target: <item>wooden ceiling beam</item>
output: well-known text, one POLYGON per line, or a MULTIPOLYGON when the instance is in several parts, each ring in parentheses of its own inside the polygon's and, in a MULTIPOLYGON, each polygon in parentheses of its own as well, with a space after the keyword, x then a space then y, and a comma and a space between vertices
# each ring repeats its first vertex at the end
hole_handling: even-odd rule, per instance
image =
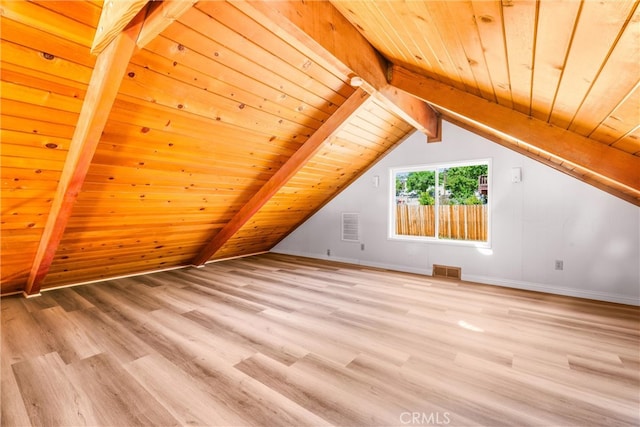
MULTIPOLYGON (((390 84, 431 104, 445 114, 466 123, 483 134, 489 133, 501 140, 505 146, 512 147, 516 145, 533 149, 534 153, 538 151, 555 159, 557 169, 572 175, 567 169, 579 168, 589 174, 597 175, 609 184, 610 193, 638 205, 640 200, 640 158, 591 139, 481 98, 398 66, 393 66, 390 75, 390 84)), ((529 153, 529 157, 540 160, 538 155, 529 153)))
POLYGON ((397 90, 389 85, 386 78, 387 62, 344 16, 328 1, 280 1, 258 0, 260 1, 232 2, 234 6, 285 40, 315 62, 338 76, 355 77, 354 86, 360 84, 362 89, 381 101, 391 111, 428 136, 430 141, 435 142, 439 136, 441 120, 437 113, 426 103, 397 90))
POLYGON ((165 0, 160 2, 156 1, 151 3, 147 16, 137 42, 139 48, 142 48, 154 39, 170 25, 191 8, 199 0, 165 0))
POLYGON ((131 21, 145 6, 150 0, 106 0, 104 3, 91 50, 92 54, 99 54, 116 38, 131 21))
POLYGON ((246 223, 251 219, 256 212, 263 206, 318 152, 325 142, 338 132, 343 125, 369 98, 369 94, 363 90, 357 89, 316 132, 314 132, 311 136, 251 198, 199 253, 191 263, 195 266, 199 266, 205 263, 246 223))
POLYGON ((126 26, 139 12, 144 7, 149 3, 145 20, 137 41, 138 48, 144 47, 193 6, 199 0, 166 0, 160 1, 140 0, 107 0, 104 4, 91 51, 94 54, 99 54, 126 26))
POLYGON ((143 22, 144 12, 140 12, 123 31, 114 38, 111 42, 98 56, 81 110, 49 214, 30 272, 24 293, 26 297, 39 294, 44 279, 49 270, 71 214, 74 203, 80 192, 97 146, 106 123, 131 57, 136 49, 136 42, 143 22))

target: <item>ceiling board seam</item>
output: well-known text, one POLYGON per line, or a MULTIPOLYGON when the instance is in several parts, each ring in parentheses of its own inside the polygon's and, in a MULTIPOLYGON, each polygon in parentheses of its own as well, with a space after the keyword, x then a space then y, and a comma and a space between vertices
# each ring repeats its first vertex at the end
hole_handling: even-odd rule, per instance
POLYGON ((508 43, 506 29, 505 25, 504 8, 505 6, 503 0, 501 0, 499 9, 500 13, 500 20, 502 32, 503 48, 503 54, 506 64, 507 81, 509 88, 509 92, 511 100, 511 104, 515 110, 516 106, 514 100, 513 91, 513 87, 511 75, 512 74, 510 60, 508 52, 508 43))
MULTIPOLYGON (((344 103, 345 96, 317 79, 312 78, 306 73, 291 64, 287 61, 283 60, 259 44, 251 43, 257 48, 256 52, 263 54, 269 58, 273 58, 277 61, 281 61, 284 66, 288 69, 286 74, 273 67, 271 71, 286 81, 291 83, 300 89, 318 93, 324 91, 307 89, 304 85, 309 83, 304 80, 309 80, 333 93, 333 97, 323 94, 322 98, 325 102, 332 103, 332 98, 334 97, 344 103)), ((250 41, 246 37, 239 33, 233 28, 209 15, 206 11, 195 7, 195 10, 217 23, 220 27, 224 27, 229 33, 228 37, 239 37, 245 39, 245 43, 250 41)), ((246 50, 234 50, 234 46, 228 45, 224 45, 225 48, 249 61, 255 62, 253 57, 249 56, 246 50)), ((189 26, 191 30, 207 38, 217 42, 217 37, 212 39, 211 33, 203 33, 193 26, 194 22, 189 26)), ((185 15, 184 18, 190 18, 190 15, 185 15)), ((261 66, 260 62, 255 64, 261 66)))
MULTIPOLYGON (((638 7, 638 3, 637 1, 631 10, 624 24, 616 36, 599 68, 583 98, 577 107, 567 127, 569 129, 575 128, 574 121, 579 113, 592 90, 594 86, 597 82, 602 72, 605 68, 612 54, 616 48, 620 40, 623 36, 629 25, 634 23, 632 19, 638 7)), ((622 101, 606 114, 605 119, 611 115, 622 102, 622 101)), ((605 121, 603 120, 589 132, 587 136, 589 136, 605 121)), ((627 99, 636 87, 633 88, 623 99, 627 99)))
POLYGON ((540 23, 540 2, 536 1, 535 17, 534 30, 532 52, 532 58, 531 60, 532 68, 530 84, 529 93, 529 116, 533 116, 534 100, 534 85, 536 68, 535 63, 536 64, 537 47, 539 27, 540 23))
POLYGON ((491 83, 491 89, 493 97, 496 103, 499 103, 499 97, 497 92, 495 88, 494 79, 492 75, 486 55, 486 49, 484 41, 483 43, 482 35, 480 31, 480 27, 478 26, 477 17, 473 4, 473 2, 471 6, 473 11, 473 22, 474 28, 482 49, 482 55, 484 66, 486 70, 488 76, 491 83))
MULTIPOLYGON (((616 140, 609 144, 607 145, 611 146, 615 146, 615 144, 623 140, 629 136, 636 132, 640 129, 640 123, 623 135, 616 140)), ((640 150, 637 151, 631 154, 635 155, 638 155, 640 152, 640 150)))
POLYGON ((550 124, 553 113, 555 107, 556 101, 565 76, 565 72, 571 51, 572 46, 575 38, 578 25, 582 13, 584 2, 586 0, 581 0, 576 16, 573 27, 569 43, 566 50, 562 67, 556 88, 554 94, 553 99, 550 105, 548 117, 545 121, 550 124))

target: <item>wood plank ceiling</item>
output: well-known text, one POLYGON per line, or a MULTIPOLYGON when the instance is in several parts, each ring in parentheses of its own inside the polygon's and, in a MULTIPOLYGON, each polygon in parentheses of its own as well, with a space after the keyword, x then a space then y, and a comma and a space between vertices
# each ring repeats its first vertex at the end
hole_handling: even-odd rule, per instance
POLYGON ((2 273, 1 292, 35 294, 47 288, 261 252, 273 246, 417 128, 437 142, 439 115, 640 206, 640 62, 638 1, 566 2, 551 1, 361 2, 127 1, 97 1, 8 1, 1 4, 2 273), (350 86, 354 75, 364 80, 360 90, 350 86))
POLYGON ((394 66, 390 83, 426 100, 448 119, 506 146, 616 195, 636 205, 640 204, 640 70, 640 10, 637 0, 605 1, 510 0, 494 1, 339 1, 331 2, 394 66))

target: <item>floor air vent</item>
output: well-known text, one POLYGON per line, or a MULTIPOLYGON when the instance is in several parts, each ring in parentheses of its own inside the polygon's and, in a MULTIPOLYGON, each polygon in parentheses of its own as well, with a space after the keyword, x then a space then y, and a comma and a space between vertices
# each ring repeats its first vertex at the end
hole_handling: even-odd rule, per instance
POLYGON ((461 280, 461 267, 456 267, 440 265, 435 265, 434 263, 432 275, 435 277, 441 277, 454 279, 461 280))

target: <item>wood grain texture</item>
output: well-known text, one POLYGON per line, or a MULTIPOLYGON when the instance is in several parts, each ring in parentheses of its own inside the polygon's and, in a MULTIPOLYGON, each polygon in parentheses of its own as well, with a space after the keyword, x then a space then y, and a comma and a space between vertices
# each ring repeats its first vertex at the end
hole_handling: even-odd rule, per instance
MULTIPOLYGON (((609 147, 597 141, 549 124, 498 104, 490 103, 483 99, 458 90, 435 80, 424 77, 400 67, 394 67, 391 84, 431 103, 446 114, 477 127, 482 126, 486 132, 503 139, 505 146, 514 145, 514 140, 555 157, 561 171, 579 169, 585 174, 590 174, 600 177, 600 184, 619 197, 623 197, 633 204, 640 205, 640 162, 640 158, 629 153, 609 147)), ((534 159, 540 156, 532 155, 534 159)))
POLYGON ((34 2, 12 1, 4 1, 1 8, 2 15, 14 21, 24 24, 53 35, 73 42, 86 47, 91 46, 95 30, 91 22, 82 22, 58 12, 55 7, 50 9, 50 3, 58 3, 58 9, 91 9, 90 13, 82 13, 84 19, 90 17, 100 9, 86 3, 87 2, 80 2, 72 8, 70 2, 53 2, 43 1, 38 3, 34 2), (89 7, 83 8, 83 5, 87 5, 89 7))
MULTIPOLYGON (((77 38, 67 33, 69 29, 89 28, 78 20, 72 21, 67 16, 54 14, 54 10, 42 7, 56 8, 52 1, 39 6, 33 3, 3 2, 0 15, 2 60, 0 110, 1 114, 2 166, 0 173, 2 180, 2 256, 0 262, 2 294, 23 290, 46 222, 46 214, 51 210, 51 201, 63 168, 73 131, 95 60, 77 38), (36 23, 39 18, 46 18, 47 22, 36 23), (49 25, 60 25, 53 32, 49 25)), ((75 2, 73 10, 85 10, 90 17, 93 8, 99 14, 99 8, 87 3, 75 2)))
POLYGON ((198 0, 165 0, 151 6, 145 19, 145 22, 138 38, 137 43, 140 48, 144 47, 161 33, 165 29, 174 22, 184 13, 192 7, 198 0))
POLYGON ((386 77, 387 62, 330 2, 275 2, 253 1, 234 4, 265 27, 278 28, 278 33, 291 44, 317 61, 325 67, 338 75, 357 76, 363 80, 362 88, 385 103, 389 109, 419 130, 432 138, 437 138, 439 121, 435 111, 427 104, 402 92, 397 91, 387 84, 386 77))
POLYGON ((361 108, 358 115, 352 117, 344 128, 318 152, 316 156, 303 168, 266 204, 218 252, 215 257, 225 258, 242 251, 253 253, 270 249, 287 234, 308 218, 331 199, 332 195, 337 194, 358 178, 376 158, 391 150, 413 132, 413 128, 403 120, 386 110, 385 106, 373 96, 367 105, 361 108), (307 192, 313 188, 313 195, 307 192))
POLYGON ((37 252, 34 259, 24 293, 29 295, 38 293, 53 261, 58 245, 62 238, 76 200, 81 189, 92 159, 120 86, 121 81, 135 48, 135 41, 142 25, 141 17, 123 32, 119 34, 98 57, 76 125, 58 185, 37 252))
POLYGON ((96 34, 92 43, 91 52, 96 55, 100 54, 125 28, 147 4, 149 0, 129 0, 125 1, 109 0, 102 9, 101 15, 96 30, 96 34))
POLYGON ((301 146, 251 198, 234 216, 205 246, 192 261, 192 265, 202 265, 208 260, 239 230, 285 185, 298 173, 335 134, 337 134, 352 117, 358 114, 358 110, 368 101, 369 95, 358 88, 323 125, 301 146))
POLYGON ((634 307, 455 281, 276 254, 269 254, 211 264, 202 269, 186 269, 44 292, 43 296, 32 300, 9 296, 2 299, 1 425, 70 425, 351 426, 428 425, 437 419, 453 426, 485 425, 550 426, 636 426, 640 420, 640 308, 634 307))
MULTIPOLYGON (((543 0, 535 0, 377 1, 330 0, 372 46, 395 66, 401 67, 452 89, 446 97, 457 100, 455 93, 463 93, 541 121, 553 127, 566 130, 570 148, 573 152, 588 153, 579 143, 573 143, 575 136, 582 136, 636 156, 640 153, 638 134, 640 111, 636 93, 640 74, 638 41, 640 37, 640 4, 639 0, 590 2, 543 0)), ((554 145, 550 151, 525 148, 526 154, 546 164, 550 159, 557 169, 637 205, 638 192, 625 190, 624 180, 594 168, 609 160, 589 159, 589 168, 576 168, 554 145)), ((486 131, 481 123, 469 122, 467 127, 482 135, 486 131)), ((513 120, 505 119, 507 133, 511 134, 513 120)), ((520 152, 513 144, 502 144, 520 152)), ((538 136, 548 139, 543 129, 538 136)))
MULTIPOLYGON (((334 75, 225 2, 204 2, 188 10, 132 58, 71 217, 43 288, 187 264, 210 238, 221 229, 323 123, 329 120, 354 90, 346 83, 347 77, 334 75)), ((232 256, 249 253, 238 246, 232 256)), ((278 240, 291 228, 281 226, 278 240)))
MULTIPOLYGON (((60 209, 56 183, 69 181, 65 160, 74 158, 75 144, 71 143, 82 105, 91 105, 90 77, 101 72, 90 47, 96 36, 116 34, 146 0, 37 0, 1 2, 0 8, 0 118, 2 198, 2 244, 0 294, 24 291, 30 275, 40 277, 51 263, 41 287, 45 288, 185 265, 214 237, 320 127, 327 123, 353 91, 351 76, 362 76, 373 100, 351 120, 216 253, 216 259, 267 251, 407 136, 413 126, 438 134, 436 113, 422 100, 388 86, 386 70, 390 62, 455 90, 444 95, 452 105, 469 108, 465 95, 484 101, 476 109, 495 117, 507 110, 504 130, 525 133, 546 143, 537 147, 488 131, 486 137, 638 205, 636 162, 607 152, 640 156, 639 72, 640 0, 566 1, 546 0, 372 1, 217 1, 171 0, 148 2, 140 35, 112 108, 97 113, 107 121, 92 158, 81 163, 89 167, 65 228, 61 224, 71 208, 60 209), (513 126, 516 115, 541 126, 513 126), (47 227, 47 212, 60 219, 58 227, 47 227), (603 146, 604 151, 589 149, 582 137, 603 146), (63 234, 58 246, 51 237, 51 230, 63 234), (35 258, 41 272, 31 274, 35 258), (113 25, 99 19, 113 17, 113 25)), ((451 114, 448 118, 484 136, 486 127, 451 114)))

